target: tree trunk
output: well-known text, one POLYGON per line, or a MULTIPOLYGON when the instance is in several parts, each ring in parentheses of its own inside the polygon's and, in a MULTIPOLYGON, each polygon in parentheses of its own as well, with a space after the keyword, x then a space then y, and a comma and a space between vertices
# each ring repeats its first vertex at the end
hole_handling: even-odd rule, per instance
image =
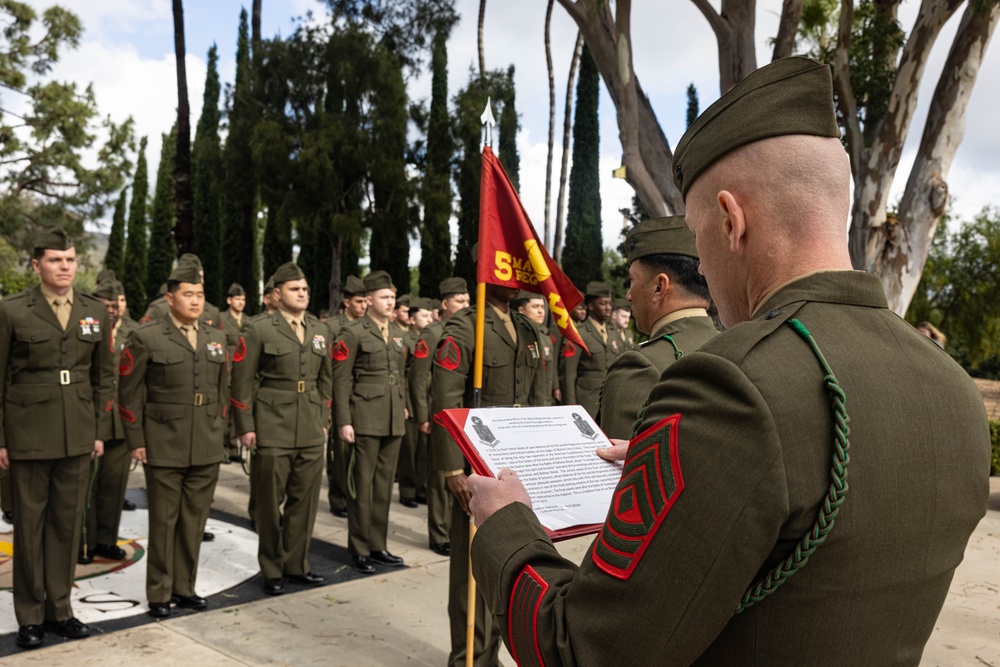
POLYGON ((486 7, 486 0, 480 0, 478 22, 478 50, 480 77, 485 77, 486 70, 484 44, 484 23, 486 7))
POLYGON ((797 32, 804 6, 804 0, 784 0, 782 11, 779 21, 779 28, 775 40, 772 61, 791 56, 794 50, 797 32))
POLYGON ((573 89, 576 72, 582 52, 584 41, 582 32, 579 31, 574 50, 567 85, 565 108, 560 180, 557 204, 556 222, 553 242, 554 254, 554 259, 561 267, 562 255, 565 203, 565 193, 568 177, 568 164, 572 123, 573 89))
POLYGON ((261 41, 261 4, 262 0, 253 0, 252 6, 251 23, 252 53, 256 55, 261 41))
POLYGON ((879 274, 891 308, 901 315, 905 313, 920 281, 937 224, 947 208, 948 198, 947 176, 956 152, 964 136, 966 110, 988 45, 1000 15, 1000 4, 994 3, 980 10, 971 2, 966 8, 934 93, 915 162, 910 172, 900 204, 898 224, 891 226, 876 270, 879 274))
POLYGON ((554 130, 556 105, 555 92, 555 83, 551 47, 550 31, 554 0, 549 0, 546 14, 544 34, 544 39, 549 88, 549 124, 544 213, 544 224, 543 243, 548 248, 552 248, 552 241, 550 219, 552 180, 552 171, 554 152, 554 130))
POLYGON ((344 297, 342 290, 341 271, 343 248, 343 240, 339 234, 331 238, 330 256, 331 270, 329 284, 329 292, 328 307, 332 315, 336 315, 344 297))
POLYGON ((708 21, 716 36, 719 56, 720 94, 724 94, 750 73, 757 69, 754 39, 755 19, 755 0, 722 0, 720 12, 716 12, 708 0, 692 0, 708 21))
MULTIPOLYGON (((897 243, 893 240, 900 232, 886 228, 889 192, 915 110, 921 81, 928 57, 942 27, 961 4, 961 0, 924 0, 901 56, 886 115, 881 120, 874 142, 866 148, 857 113, 848 116, 854 96, 840 102, 846 126, 845 134, 848 152, 851 157, 855 183, 849 243, 853 263, 856 268, 878 273, 886 254, 894 255, 897 243)), ((834 73, 838 94, 850 88, 850 73, 848 58, 853 2, 844 0, 834 73)))
POLYGON ((176 220, 174 232, 178 255, 192 251, 194 243, 193 210, 193 195, 191 177, 190 114, 186 76, 185 60, 186 56, 182 0, 173 0, 174 35, 178 98, 177 119, 177 135, 175 165, 173 174, 176 220))

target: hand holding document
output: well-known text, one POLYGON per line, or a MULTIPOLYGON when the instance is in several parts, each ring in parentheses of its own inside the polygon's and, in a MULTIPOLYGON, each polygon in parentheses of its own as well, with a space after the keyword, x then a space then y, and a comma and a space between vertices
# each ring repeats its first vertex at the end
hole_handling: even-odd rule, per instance
POLYGON ((613 446, 581 406, 555 406, 550 407, 465 409, 445 410, 435 416, 435 420, 448 430, 477 474, 496 478, 505 467, 513 470, 529 495, 532 507, 540 522, 553 540, 597 532, 605 520, 622 468, 621 462, 607 461, 596 455, 595 449, 613 446))

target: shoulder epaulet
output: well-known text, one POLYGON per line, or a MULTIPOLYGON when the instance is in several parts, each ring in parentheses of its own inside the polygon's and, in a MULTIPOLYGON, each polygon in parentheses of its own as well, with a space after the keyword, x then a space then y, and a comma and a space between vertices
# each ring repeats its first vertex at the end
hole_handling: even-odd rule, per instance
POLYGON ((320 321, 318 317, 317 317, 313 314, 309 312, 306 312, 303 318, 307 321, 316 323, 320 323, 320 321))
POLYGON ((161 319, 156 321, 152 321, 136 323, 135 331, 142 330, 154 328, 161 326, 163 323, 161 319))
POLYGON ((752 349, 781 327, 789 319, 793 318, 796 312, 807 302, 803 301, 786 305, 779 309, 775 309, 760 317, 736 325, 704 344, 698 351, 714 354, 726 358, 738 366, 752 349))
POLYGON ((28 288, 18 293, 4 297, 0 302, 0 304, 4 303, 8 303, 28 298, 29 295, 32 288, 28 288))

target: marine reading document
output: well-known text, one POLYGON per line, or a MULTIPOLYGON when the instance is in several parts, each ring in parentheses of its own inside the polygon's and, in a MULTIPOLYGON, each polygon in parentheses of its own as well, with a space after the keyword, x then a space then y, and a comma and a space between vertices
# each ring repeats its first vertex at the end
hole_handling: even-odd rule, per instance
POLYGON ((611 446, 610 442, 582 406, 553 406, 547 407, 461 409, 445 410, 435 415, 435 421, 449 431, 477 475, 496 477, 504 467, 515 471, 530 496, 535 514, 551 539, 556 540, 598 532, 606 519, 615 489, 621 477, 622 463, 607 462, 596 455, 595 449, 611 446))

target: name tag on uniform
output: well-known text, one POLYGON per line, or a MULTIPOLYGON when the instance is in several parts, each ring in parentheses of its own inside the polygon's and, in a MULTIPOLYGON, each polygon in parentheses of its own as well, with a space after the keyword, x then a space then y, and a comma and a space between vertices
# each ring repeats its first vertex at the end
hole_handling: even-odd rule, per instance
POLYGON ((326 340, 324 336, 319 334, 314 335, 312 340, 312 344, 315 349, 319 351, 324 349, 326 345, 326 340))
POLYGON ((206 349, 209 355, 214 358, 218 358, 224 354, 223 350, 223 346, 219 343, 215 342, 208 342, 206 345, 206 349))
POLYGON ((100 320, 95 319, 89 316, 79 321, 82 335, 100 334, 101 331, 100 326, 100 320))

